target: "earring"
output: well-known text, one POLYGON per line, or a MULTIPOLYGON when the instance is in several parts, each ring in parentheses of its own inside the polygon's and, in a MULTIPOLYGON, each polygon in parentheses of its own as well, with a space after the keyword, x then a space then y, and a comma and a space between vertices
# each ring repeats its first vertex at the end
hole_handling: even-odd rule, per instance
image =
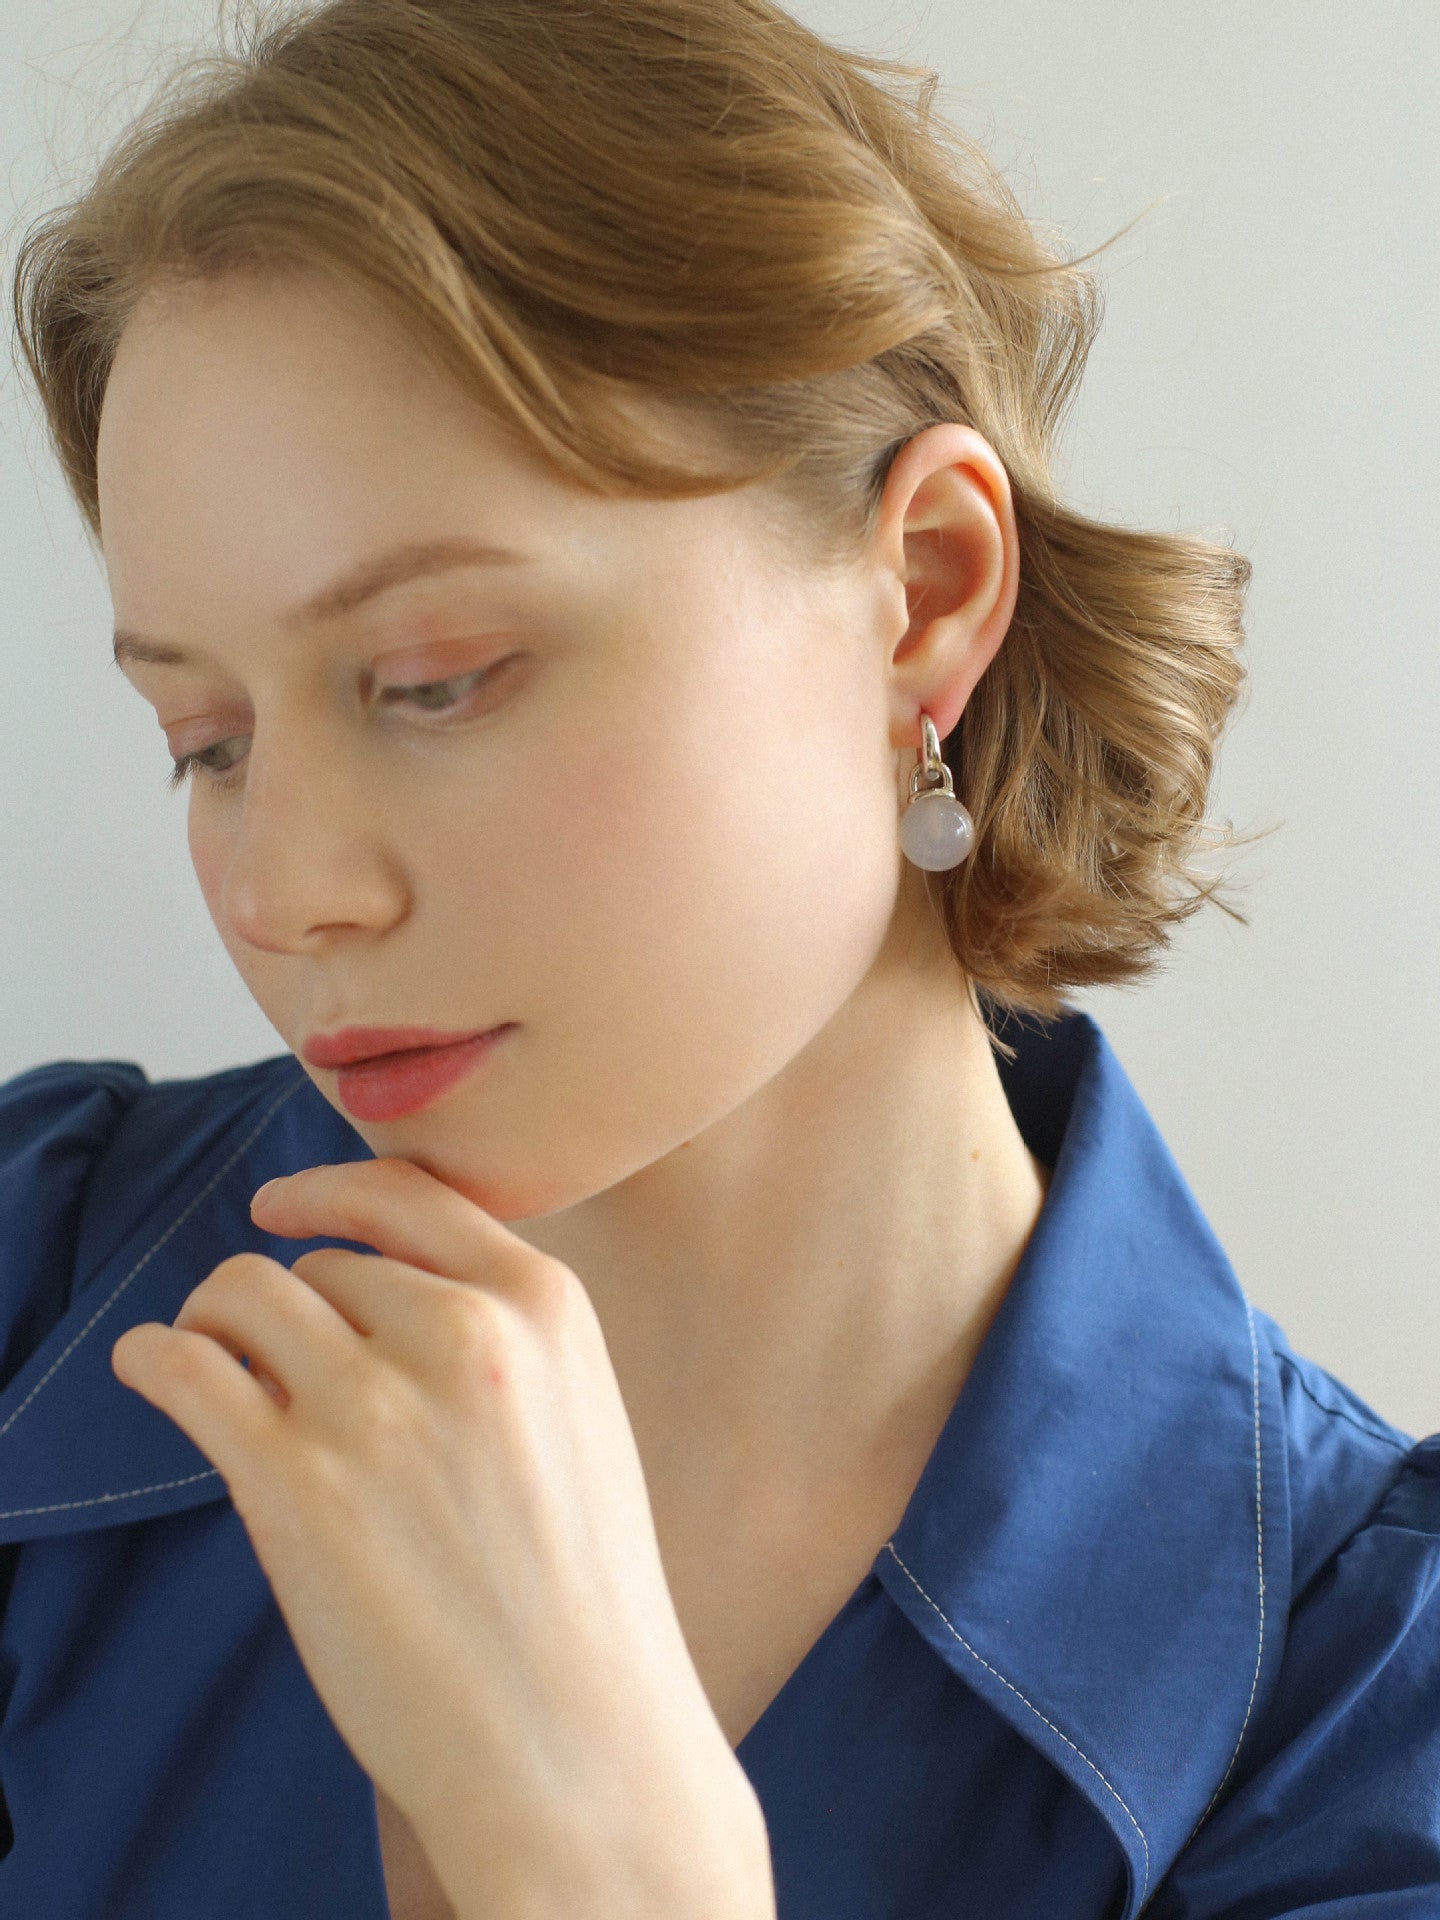
POLYGON ((931 717, 922 710, 922 759, 911 775, 909 799, 899 827, 902 851, 915 865, 928 870, 946 870, 958 866, 971 852, 976 834, 971 814, 954 796, 952 773, 941 757, 938 735, 931 717))

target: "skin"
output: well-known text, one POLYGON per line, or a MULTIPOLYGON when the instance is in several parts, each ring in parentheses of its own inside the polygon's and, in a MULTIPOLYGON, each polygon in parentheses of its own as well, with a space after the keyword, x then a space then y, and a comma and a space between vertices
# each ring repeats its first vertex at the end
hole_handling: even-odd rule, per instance
MULTIPOLYGON (((410 1159, 576 1272, 594 1304, 633 1428, 672 1587, 705 1671, 703 1594, 720 1531, 743 1546, 802 1510, 883 1543, 993 1319, 1042 1204, 1048 1175, 1019 1137, 981 1024, 898 832, 926 710, 944 739, 1005 636, 1014 608, 1020 553, 1004 465, 979 433, 954 423, 917 434, 892 465, 874 538, 857 564, 819 572, 775 547, 763 489, 688 501, 603 499, 580 490, 456 392, 362 296, 303 274, 150 295, 124 332, 105 398, 98 450, 103 549, 118 624, 194 652, 192 665, 127 667, 177 754, 208 749, 239 772, 228 790, 196 773, 188 802, 189 851, 215 928, 254 999, 289 1049, 341 1024, 425 1024, 456 1031, 519 1022, 482 1070, 408 1120, 352 1124, 377 1155, 410 1159), (522 549, 531 565, 465 568, 399 587, 347 615, 295 628, 283 616, 346 569, 398 542, 464 534, 522 549), (453 717, 366 699, 367 684, 413 685, 469 672, 514 652, 524 656, 453 717)), ((335 1073, 305 1068, 340 1112, 335 1073)))

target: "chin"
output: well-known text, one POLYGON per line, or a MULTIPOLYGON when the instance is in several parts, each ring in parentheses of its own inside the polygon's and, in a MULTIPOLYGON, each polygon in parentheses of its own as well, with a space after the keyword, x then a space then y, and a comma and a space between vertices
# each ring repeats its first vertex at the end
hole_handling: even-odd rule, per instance
POLYGON ((424 1149, 406 1151, 393 1145, 373 1147, 378 1156, 403 1158, 409 1160, 502 1223, 522 1222, 560 1210, 589 1195, 558 1192, 542 1176, 530 1181, 508 1177, 494 1169, 453 1164, 446 1156, 424 1149))

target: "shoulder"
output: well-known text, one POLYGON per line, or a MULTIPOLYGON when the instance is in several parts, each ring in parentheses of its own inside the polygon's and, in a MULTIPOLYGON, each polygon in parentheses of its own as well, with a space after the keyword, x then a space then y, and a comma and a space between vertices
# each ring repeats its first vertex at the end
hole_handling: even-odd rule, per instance
POLYGON ((137 1063, 117 1060, 60 1060, 33 1067, 0 1084, 0 1391, 65 1313, 85 1272, 98 1265, 131 1226, 155 1208, 207 1144, 271 1091, 292 1085, 297 1068, 292 1056, 286 1055, 208 1075, 155 1082, 137 1063))
POLYGON ((1325 1368, 1295 1352, 1274 1320, 1256 1310, 1257 1332, 1273 1357, 1283 1410, 1292 1572, 1287 1616, 1277 1623, 1284 1645, 1268 1696, 1257 1706, 1227 1782, 1146 1909, 1148 1915, 1275 1920, 1304 1912, 1360 1912, 1367 1895, 1399 1918, 1440 1913, 1440 1432, 1418 1440, 1391 1423, 1325 1368))
POLYGON ((1345 1383, 1316 1362, 1294 1351, 1281 1327, 1267 1314, 1253 1309, 1258 1333, 1273 1359, 1284 1422, 1289 1513, 1292 1545, 1292 1600, 1297 1602, 1338 1546, 1373 1515, 1397 1479, 1416 1439, 1384 1418, 1345 1383))

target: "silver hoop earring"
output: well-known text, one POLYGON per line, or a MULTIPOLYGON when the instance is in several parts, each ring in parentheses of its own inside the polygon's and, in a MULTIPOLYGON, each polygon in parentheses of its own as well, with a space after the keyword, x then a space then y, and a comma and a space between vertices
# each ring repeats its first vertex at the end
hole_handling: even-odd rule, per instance
POLYGON ((953 776, 941 757, 938 733, 930 716, 921 710, 922 759, 911 775, 909 799, 899 827, 902 852, 917 866, 934 872, 959 866, 974 848, 975 830, 970 812, 954 797, 953 776))

